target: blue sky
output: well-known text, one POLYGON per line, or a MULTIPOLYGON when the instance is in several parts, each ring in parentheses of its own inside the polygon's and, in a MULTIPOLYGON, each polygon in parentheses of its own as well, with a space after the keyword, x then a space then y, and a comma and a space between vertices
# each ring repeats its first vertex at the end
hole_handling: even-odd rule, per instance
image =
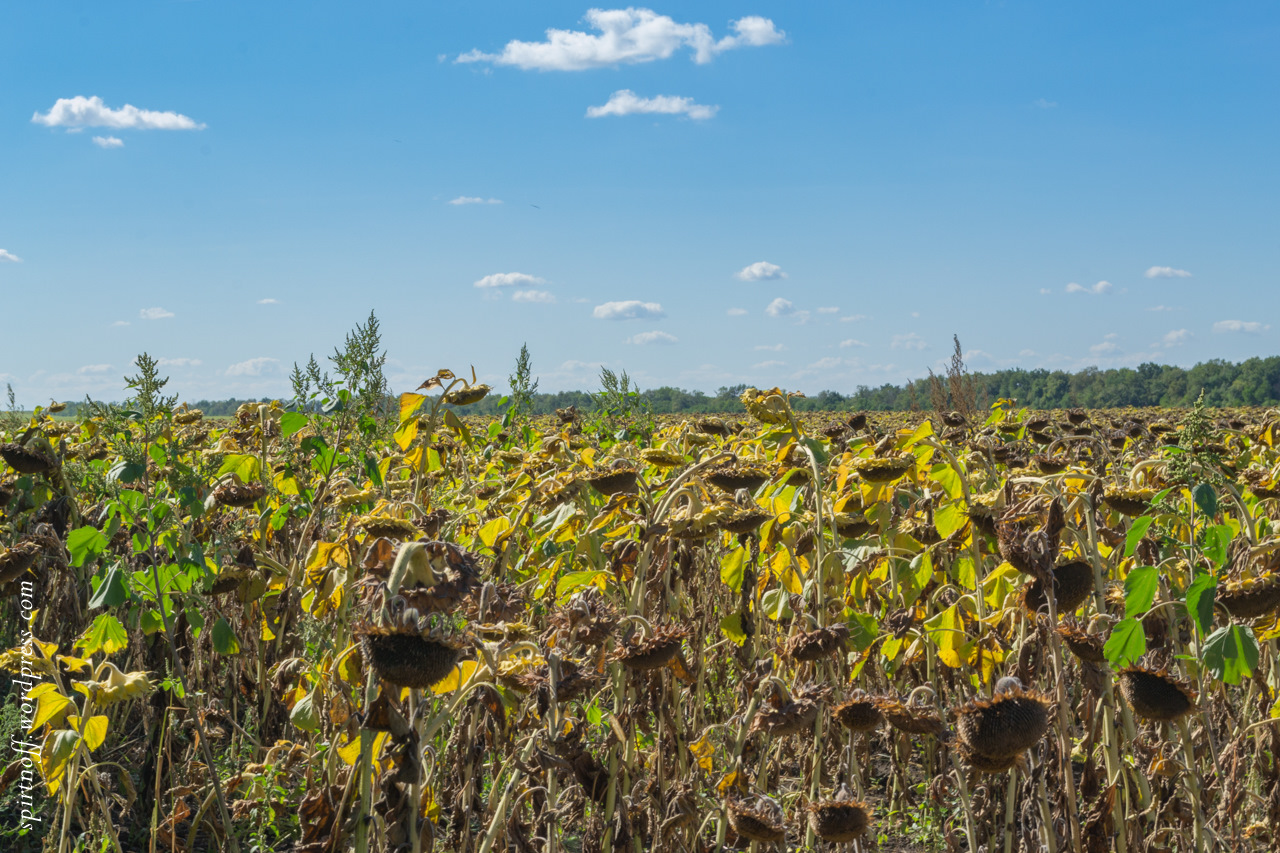
POLYGON ((599 364, 626 370, 645 387, 667 384, 710 391, 739 382, 814 391, 902 381, 938 367, 958 333, 976 367, 1077 368, 1244 358, 1277 352, 1280 235, 1280 7, 1265 3, 836 3, 722 2, 624 7, 474 0, 466 3, 7 2, 0 19, 0 375, 26 404, 86 395, 117 400, 138 351, 159 357, 183 398, 287 394, 290 365, 330 351, 373 308, 382 320, 395 391, 414 386, 443 366, 502 385, 525 341, 544 389, 595 388, 599 364))

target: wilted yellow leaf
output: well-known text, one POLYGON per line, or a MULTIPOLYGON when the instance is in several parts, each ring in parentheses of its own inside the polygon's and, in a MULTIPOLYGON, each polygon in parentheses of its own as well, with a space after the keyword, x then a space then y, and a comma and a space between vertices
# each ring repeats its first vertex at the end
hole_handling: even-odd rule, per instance
POLYGON ((713 766, 712 761, 714 753, 714 747, 709 738, 711 729, 707 728, 696 742, 689 744, 688 748, 695 758, 699 767, 710 774, 713 766))
POLYGON ((83 722, 79 716, 71 715, 66 718, 71 727, 82 736, 88 749, 92 751, 102 744, 105 739, 108 727, 108 717, 104 715, 96 715, 83 722))
POLYGON ((432 691, 438 695, 446 694, 454 691, 465 685, 480 666, 476 660, 466 660, 457 664, 447 677, 432 687, 432 691))
POLYGON ((37 685, 27 692, 26 697, 28 701, 36 700, 37 706, 33 721, 27 732, 33 732, 47 723, 58 723, 72 706, 71 700, 57 691, 57 687, 52 683, 45 682, 37 685))

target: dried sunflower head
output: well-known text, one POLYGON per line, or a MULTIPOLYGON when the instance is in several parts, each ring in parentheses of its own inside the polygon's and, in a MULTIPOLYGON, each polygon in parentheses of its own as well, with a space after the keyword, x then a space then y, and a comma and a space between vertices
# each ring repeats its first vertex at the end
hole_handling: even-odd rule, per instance
POLYGON ((833 708, 833 716, 843 726, 855 732, 863 732, 872 731, 883 721, 884 717, 877 704, 877 700, 860 689, 855 689, 846 701, 833 708))
POLYGON ((396 540, 403 540, 414 539, 421 535, 421 531, 411 522, 404 519, 375 514, 368 514, 359 517, 356 521, 356 525, 369 535, 376 538, 380 537, 396 540))
POLYGON ((877 701, 877 707, 893 727, 908 734, 927 735, 943 738, 947 735, 947 728, 941 717, 931 709, 915 706, 910 706, 893 697, 880 697, 877 701))
POLYGON ((403 624, 392 627, 364 626, 356 631, 364 658, 383 680, 400 687, 429 688, 449 675, 460 658, 461 647, 445 639, 436 632, 424 632, 415 624, 403 624))
POLYGON ((640 456, 648 463, 658 467, 667 468, 684 466, 688 461, 684 455, 674 451, 663 448, 645 448, 640 451, 640 456))
POLYGON ((753 842, 775 843, 785 841, 785 829, 784 816, 781 805, 773 798, 762 795, 758 795, 753 798, 734 797, 727 802, 727 811, 730 825, 738 836, 753 842))
POLYGON ((1254 619, 1271 613, 1280 607, 1280 574, 1272 572, 1260 577, 1227 583, 1217 593, 1216 601, 1220 603, 1235 617, 1241 619, 1254 619))
POLYGON ((867 482, 882 484, 892 483, 908 473, 914 466, 916 461, 914 455, 904 452, 893 455, 855 459, 852 464, 853 469, 867 482))
POLYGON ((0 584, 8 583, 20 577, 30 569, 41 552, 41 547, 37 542, 26 540, 17 543, 7 549, 0 549, 0 584))
POLYGON ((688 628, 671 625, 657 628, 651 636, 637 640, 633 638, 631 642, 621 646, 611 655, 611 660, 620 662, 629 669, 639 671, 655 669, 666 665, 680 652, 682 643, 691 633, 688 628))
POLYGON ((732 494, 743 488, 753 493, 770 479, 769 472, 763 468, 743 463, 731 463, 726 465, 710 468, 703 474, 706 482, 717 488, 732 494))
POLYGON ((790 409, 784 392, 777 387, 763 392, 753 387, 747 389, 740 395, 740 399, 751 416, 763 423, 777 425, 787 424, 789 420, 788 416, 790 409))
POLYGON ((1101 663, 1105 660, 1104 649, 1104 640, 1101 636, 1089 634, 1076 625, 1063 625, 1057 628, 1057 632, 1064 643, 1073 654, 1082 661, 1096 664, 1101 663))
POLYGON ((36 474, 43 473, 57 466, 57 458, 43 449, 32 446, 24 446, 15 442, 0 443, 0 455, 8 465, 20 474, 36 474))
POLYGON ((999 759, 1015 756, 1035 745, 1044 735, 1049 726, 1048 701, 1043 695, 1023 689, 1017 679, 1009 679, 1014 685, 998 690, 990 700, 974 699, 959 710, 957 720, 957 732, 961 741, 973 752, 989 758, 999 759))
MULTIPOLYGON (((1086 602, 1094 589, 1094 579, 1093 568, 1088 562, 1081 560, 1074 560, 1054 567, 1053 578, 1056 611, 1059 617, 1075 610, 1086 602)), ((1046 593, 1046 585, 1041 578, 1033 578, 1023 587, 1022 602, 1026 610, 1033 614, 1041 612, 1048 614, 1048 597, 1046 593)))
POLYGON ((831 843, 846 843, 856 841, 865 835, 870 825, 871 813, 869 807, 864 803, 856 801, 846 787, 842 787, 833 799, 813 803, 808 806, 810 826, 816 835, 824 841, 831 843))
POLYGON ((443 402, 453 406, 464 406, 476 403, 485 398, 492 389, 486 384, 478 383, 455 389, 444 395, 443 402))
POLYGON ((1134 489, 1108 485, 1104 491, 1103 502, 1112 509, 1126 516, 1141 516, 1149 510, 1155 494, 1153 489, 1138 488, 1134 489))
POLYGON ((615 467, 590 472, 582 475, 581 479, 604 495, 613 495, 625 493, 634 493, 637 487, 638 473, 635 467, 627 464, 615 467))
POLYGON ((1190 684, 1174 678, 1165 671, 1157 671, 1135 667, 1120 671, 1119 676, 1122 693, 1135 714, 1143 719, 1155 721, 1173 721, 1189 713, 1195 708, 1196 694, 1190 684))
POLYGON ((806 632, 799 632, 788 638, 784 650, 784 655, 798 661, 814 661, 834 654, 843 648, 848 638, 848 626, 842 622, 833 626, 806 632))
POLYGON ((239 484, 233 481, 226 481, 215 488, 212 494, 215 505, 242 508, 250 507, 266 494, 266 487, 260 483, 239 484))
POLYGON ((108 661, 100 664, 95 671, 92 679, 73 683, 73 688, 81 692, 93 701, 98 708, 104 708, 130 699, 148 694, 155 689, 155 685, 150 681, 149 674, 144 671, 125 673, 121 671, 112 663, 108 661))

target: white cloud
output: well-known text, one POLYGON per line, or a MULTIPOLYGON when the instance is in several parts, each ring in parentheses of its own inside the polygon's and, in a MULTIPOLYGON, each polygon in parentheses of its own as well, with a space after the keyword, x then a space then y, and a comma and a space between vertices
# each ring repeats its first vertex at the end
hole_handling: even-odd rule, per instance
POLYGON ((1163 305, 1157 305, 1146 308, 1147 311, 1158 312, 1169 312, 1175 310, 1169 306, 1163 305))
POLYGON ((668 345, 677 343, 678 339, 674 336, 665 332, 659 331, 652 331, 637 334, 628 339, 629 343, 637 345, 668 345))
POLYGON ((533 289, 527 290, 518 290, 512 293, 512 300, 516 302, 529 303, 537 303, 552 304, 556 302, 556 298, 552 293, 545 291, 533 289))
POLYGON ((1089 347, 1090 352, 1095 355, 1100 355, 1112 353, 1118 350, 1118 346, 1112 341, 1108 340, 1101 343, 1089 347))
POLYGON ((274 370, 279 363, 278 359, 267 357, 257 357, 229 366, 224 373, 228 376, 259 376, 266 372, 274 370))
POLYGON ((734 307, 727 310, 727 315, 735 317, 739 316, 743 316, 748 313, 746 309, 734 307))
POLYGON ((1213 323, 1213 329, 1214 333, 1241 332, 1252 334, 1257 334, 1270 329, 1270 326, 1256 321, 1225 320, 1213 323))
POLYGON ((836 314, 840 311, 838 307, 819 307, 817 310, 819 314, 836 314))
POLYGON ((891 342, 891 348, 895 349, 922 350, 928 346, 925 340, 915 332, 899 335, 894 335, 891 342))
POLYGON ((176 358, 160 358, 157 362, 158 366, 173 367, 183 368, 184 367, 194 367, 201 366, 203 362, 199 359, 184 357, 176 358))
POLYGON ((1104 280, 1098 282, 1091 286, 1084 286, 1074 282, 1068 283, 1065 289, 1069 293, 1080 293, 1101 294, 1109 292, 1113 287, 1111 283, 1104 280))
POLYGON ((258 300, 256 304, 263 305, 271 305, 280 304, 280 300, 273 298, 264 298, 258 300))
POLYGON ((92 138, 92 142, 100 148, 107 149, 122 148, 124 144, 123 140, 113 136, 96 136, 92 138))
POLYGON ((1192 274, 1188 271, 1167 266, 1152 266, 1145 271, 1144 276, 1149 279, 1158 278, 1189 278, 1192 274))
POLYGON ((755 345, 753 350, 760 351, 766 351, 781 352, 787 349, 784 344, 779 343, 772 345, 755 345))
POLYGON ((861 320, 867 319, 867 315, 856 314, 851 315, 839 318, 839 322, 855 322, 861 320))
POLYGON ((474 49, 457 57, 455 61, 461 63, 486 62, 529 70, 577 71, 623 64, 634 64, 669 58, 684 46, 693 50, 695 63, 706 64, 721 52, 741 47, 776 44, 785 41, 785 33, 777 29, 771 20, 756 16, 745 17, 729 24, 736 34, 715 41, 707 24, 684 24, 645 8, 608 9, 590 9, 585 16, 586 24, 598 33, 548 28, 544 42, 509 41, 497 55, 474 49))
POLYGON ((113 321, 112 326, 115 327, 126 327, 131 325, 130 321, 118 320, 114 322, 113 321))
POLYGON ((1058 107, 1058 102, 1050 101, 1044 98, 1039 98, 1032 102, 1034 106, 1044 109, 1050 109, 1058 107))
POLYGON ((829 370, 844 365, 843 359, 836 357, 824 357, 808 366, 807 370, 829 370))
POLYGON ((1193 334, 1188 329, 1179 329, 1170 331, 1163 336, 1163 342, 1166 347, 1170 347, 1182 345, 1192 338, 1193 334))
POLYGON ((765 369, 787 365, 785 361, 773 360, 768 360, 752 365, 753 369, 765 369))
POLYGON ((775 318, 791 315, 796 313, 793 303, 783 297, 776 298, 766 307, 765 312, 768 316, 775 318))
POLYGON ((498 273, 485 276, 474 283, 474 287, 482 289, 504 287, 537 285, 546 283, 545 279, 523 273, 517 272, 498 273))
POLYGON ((142 319, 149 320, 157 320, 171 318, 176 314, 161 307, 153 307, 151 308, 145 308, 140 310, 139 315, 142 319))
POLYGON ((734 275, 740 280, 750 282, 782 279, 787 277, 786 273, 777 265, 764 261, 759 261, 746 266, 734 275))
POLYGON ((8 262, 17 263, 21 262, 21 258, 4 249, 0 249, 0 262, 8 262))
POLYGON ((80 375, 97 374, 104 374, 111 369, 111 364, 92 364, 90 365, 85 365, 77 369, 76 373, 80 375))
POLYGON ((48 113, 42 115, 38 112, 33 115, 32 122, 50 127, 82 128, 87 127, 104 127, 117 129, 168 130, 198 130, 206 127, 181 113, 140 109, 128 104, 118 109, 112 109, 104 105, 100 97, 76 97, 58 99, 48 113))
POLYGON ((1048 288, 1040 288, 1038 292, 1042 295, 1049 295, 1052 291, 1048 288))
POLYGON ((593 308, 593 318, 607 320, 620 320, 654 318, 661 318, 667 316, 659 303, 643 302, 636 300, 606 302, 593 308))
POLYGON ((867 347, 867 343, 852 338, 841 341, 839 345, 840 348, 867 347))
POLYGON ((687 115, 690 119, 703 120, 713 118, 720 106, 698 104, 688 97, 665 95, 644 98, 637 95, 630 89, 622 89, 614 92, 606 103, 600 106, 592 106, 587 109, 586 116, 592 118, 638 114, 650 114, 687 115))
POLYGON ((482 204, 489 205, 498 205, 503 204, 502 200, 494 198, 489 198, 460 196, 449 201, 448 204, 457 206, 462 205, 482 204))

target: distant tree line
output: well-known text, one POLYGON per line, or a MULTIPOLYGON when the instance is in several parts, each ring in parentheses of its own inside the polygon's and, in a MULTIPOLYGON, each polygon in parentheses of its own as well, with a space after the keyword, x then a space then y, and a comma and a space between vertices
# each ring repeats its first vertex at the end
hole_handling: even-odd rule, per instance
MULTIPOLYGON (((1187 368, 1149 363, 1134 368, 1100 369, 1092 366, 1077 372, 1016 369, 971 374, 979 395, 989 402, 999 398, 1015 398, 1019 404, 1036 409, 1138 407, 1149 406, 1190 407, 1203 390, 1206 404, 1215 407, 1280 405, 1280 355, 1235 363, 1216 359, 1187 368)), ((901 385, 859 386, 850 394, 827 390, 792 401, 798 411, 902 411, 931 408, 927 378, 901 385)), ((739 399, 746 384, 719 388, 714 394, 665 386, 639 392, 653 414, 739 413, 745 411, 739 399)), ((593 409, 597 395, 582 390, 530 394, 528 404, 530 414, 547 415, 573 405, 586 413, 593 409)), ((202 400, 189 404, 212 417, 231 416, 242 403, 269 402, 270 398, 258 400, 202 400)), ((465 408, 466 414, 499 415, 506 409, 505 395, 496 390, 482 401, 465 408)), ((73 413, 78 406, 73 403, 67 408, 73 413)))

